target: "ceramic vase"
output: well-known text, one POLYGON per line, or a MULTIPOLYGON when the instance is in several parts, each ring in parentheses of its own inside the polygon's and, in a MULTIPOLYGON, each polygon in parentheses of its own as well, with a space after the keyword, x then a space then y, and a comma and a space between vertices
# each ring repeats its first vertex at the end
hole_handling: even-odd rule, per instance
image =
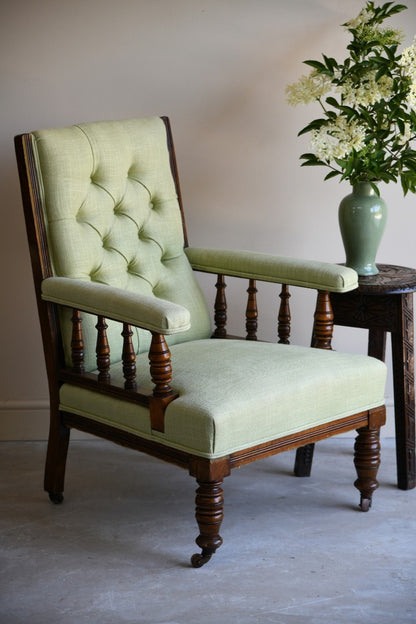
POLYGON ((366 181, 353 186, 352 192, 342 200, 339 209, 339 224, 346 256, 346 266, 355 269, 360 276, 376 275, 378 271, 375 262, 378 249, 385 227, 387 215, 387 207, 385 201, 379 197, 373 187, 366 181))

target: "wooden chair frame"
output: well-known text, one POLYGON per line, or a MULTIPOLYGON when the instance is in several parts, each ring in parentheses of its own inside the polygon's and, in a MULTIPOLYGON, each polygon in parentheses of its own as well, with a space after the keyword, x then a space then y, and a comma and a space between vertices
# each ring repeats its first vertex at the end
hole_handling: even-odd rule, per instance
MULTIPOLYGON (((132 329, 127 323, 122 324, 123 352, 124 388, 112 384, 110 377, 109 349, 106 334, 106 318, 97 317, 97 367, 100 374, 85 373, 83 364, 84 350, 80 309, 73 310, 72 369, 65 365, 56 304, 45 301, 41 295, 41 283, 52 274, 30 134, 16 136, 15 142, 27 231, 49 384, 50 404, 50 429, 45 471, 44 486, 54 504, 62 502, 67 452, 71 428, 80 430, 148 454, 186 469, 197 480, 196 505, 196 518, 200 532, 196 542, 202 551, 192 557, 192 566, 199 567, 208 561, 222 542, 219 531, 223 515, 223 480, 233 469, 253 461, 319 441, 335 434, 357 429, 358 433, 355 445, 354 461, 358 477, 355 484, 361 495, 360 506, 364 512, 370 508, 373 491, 379 486, 376 477, 380 458, 379 428, 385 421, 385 407, 380 407, 262 444, 213 460, 190 454, 101 423, 59 409, 59 387, 66 382, 98 390, 112 396, 150 407, 152 428, 162 430, 165 406, 177 396, 171 385, 172 373, 170 354, 163 335, 154 333, 149 355, 151 373, 155 386, 152 394, 142 392, 135 384, 135 358, 131 341, 132 329)), ((333 329, 333 318, 329 293, 320 291, 317 296, 312 345, 317 348, 330 349, 333 329)), ((226 330, 227 310, 225 291, 225 275, 218 274, 216 285, 214 338, 229 338, 226 330)), ((282 284, 277 330, 279 342, 285 344, 289 343, 290 327, 289 286, 282 284)), ((257 321, 256 282, 251 279, 248 285, 248 297, 246 311, 246 340, 257 340, 257 321)), ((188 245, 173 143, 168 119, 164 118, 166 126, 172 168, 181 210, 186 246, 188 245)))

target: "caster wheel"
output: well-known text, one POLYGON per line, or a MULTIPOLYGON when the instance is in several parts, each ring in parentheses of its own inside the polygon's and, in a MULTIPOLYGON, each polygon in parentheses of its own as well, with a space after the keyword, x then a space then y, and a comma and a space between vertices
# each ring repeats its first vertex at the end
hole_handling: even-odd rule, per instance
POLYGON ((49 497, 51 502, 55 504, 60 504, 63 502, 64 498, 62 493, 49 493, 49 497))
POLYGON ((208 555, 201 554, 197 553, 198 554, 194 554, 191 558, 191 564, 193 568, 199 568, 201 567, 210 560, 211 556, 210 554, 208 555))
POLYGON ((360 507, 363 512, 368 512, 371 507, 372 502, 371 499, 366 498, 362 498, 360 503, 360 507))

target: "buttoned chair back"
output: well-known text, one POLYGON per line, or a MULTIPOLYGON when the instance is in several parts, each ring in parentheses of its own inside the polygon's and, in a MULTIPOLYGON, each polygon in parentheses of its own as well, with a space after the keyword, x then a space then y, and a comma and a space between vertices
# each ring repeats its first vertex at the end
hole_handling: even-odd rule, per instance
MULTIPOLYGON (((209 314, 206 303, 184 251, 184 233, 179 190, 172 175, 171 160, 167 143, 168 121, 157 117, 114 122, 81 124, 72 127, 37 131, 31 135, 48 247, 49 267, 45 268, 45 277, 56 276, 102 284, 181 304, 189 313, 189 330, 169 336, 168 344, 210 337, 211 330, 209 314)), ((96 318, 89 315, 82 320, 85 345, 85 369, 90 371, 95 369, 96 318)), ((108 321, 107 334, 113 362, 121 361, 122 339, 118 323, 108 321)), ((67 363, 71 362, 71 310, 61 310, 64 347, 67 363)), ((136 352, 149 351, 150 333, 135 327, 133 340, 136 352)))

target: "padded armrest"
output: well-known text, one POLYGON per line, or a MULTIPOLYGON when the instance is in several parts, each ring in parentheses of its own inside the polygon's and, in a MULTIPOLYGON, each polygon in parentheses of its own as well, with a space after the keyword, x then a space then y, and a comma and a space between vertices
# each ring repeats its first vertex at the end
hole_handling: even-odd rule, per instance
POLYGON ((74 308, 111 319, 126 323, 158 333, 168 335, 179 333, 188 330, 190 326, 190 315, 187 309, 177 304, 158 298, 135 293, 99 283, 60 277, 46 278, 42 283, 42 298, 47 301, 74 308))
POLYGON ((199 271, 260 280, 341 293, 350 291, 358 287, 358 276, 355 270, 335 264, 284 257, 261 253, 238 250, 223 250, 191 247, 184 250, 193 268, 199 271))

